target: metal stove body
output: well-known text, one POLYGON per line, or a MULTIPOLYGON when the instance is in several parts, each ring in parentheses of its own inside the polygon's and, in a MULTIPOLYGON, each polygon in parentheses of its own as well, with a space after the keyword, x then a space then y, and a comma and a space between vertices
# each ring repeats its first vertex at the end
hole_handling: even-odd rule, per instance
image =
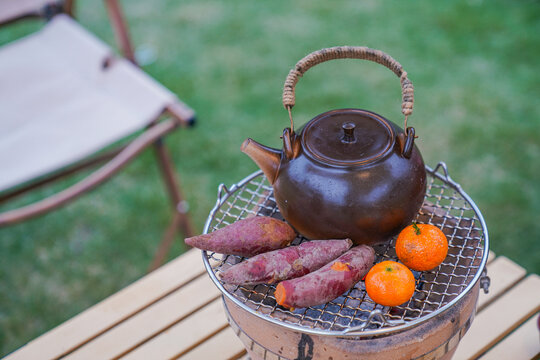
MULTIPOLYGON (((448 256, 442 264, 432 271, 416 272, 416 291, 411 300, 398 307, 384 307, 373 302, 367 295, 362 281, 349 291, 331 302, 318 306, 293 310, 288 310, 277 305, 274 296, 275 285, 231 286, 220 281, 218 273, 243 260, 242 257, 203 252, 203 260, 210 277, 223 294, 224 303, 229 322, 246 346, 252 359, 342 359, 360 356, 364 359, 449 359, 473 320, 480 286, 487 292, 489 281, 485 268, 489 246, 487 227, 479 210, 472 200, 450 176, 445 163, 440 163, 433 169, 427 167, 427 189, 424 204, 414 220, 419 223, 430 223, 442 229, 449 241, 448 256)), ((220 184, 216 205, 208 217, 204 232, 209 233, 248 216, 270 216, 281 218, 272 193, 272 188, 260 170, 229 188, 220 184)), ((397 259, 393 240, 376 246, 376 262, 397 259)), ((292 244, 297 244, 307 240, 300 235, 292 244)))

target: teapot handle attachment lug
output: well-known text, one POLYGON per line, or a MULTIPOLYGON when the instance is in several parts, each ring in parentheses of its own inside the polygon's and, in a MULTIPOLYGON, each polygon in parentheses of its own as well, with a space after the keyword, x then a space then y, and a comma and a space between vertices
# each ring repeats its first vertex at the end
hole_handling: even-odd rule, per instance
POLYGON ((289 160, 291 160, 297 157, 299 153, 300 147, 299 139, 291 128, 284 128, 282 137, 283 141, 283 153, 285 157, 289 160))
POLYGON ((406 135, 402 133, 398 135, 398 140, 401 150, 402 156, 403 156, 408 159, 411 157, 412 151, 414 147, 415 131, 416 130, 412 127, 407 127, 406 130, 406 135))

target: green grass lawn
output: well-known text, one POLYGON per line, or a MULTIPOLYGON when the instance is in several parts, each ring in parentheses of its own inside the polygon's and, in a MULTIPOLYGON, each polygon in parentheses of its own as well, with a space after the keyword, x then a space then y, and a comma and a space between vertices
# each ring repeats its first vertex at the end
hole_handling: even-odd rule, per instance
MULTIPOLYGON (((476 202, 488 223, 492 250, 524 265, 528 271, 540 273, 540 73, 540 7, 537 1, 477 0, 448 2, 418 1, 329 1, 319 0, 285 1, 131 0, 124 3, 135 43, 155 50, 158 59, 144 69, 197 110, 199 122, 195 128, 178 131, 167 140, 177 166, 197 231, 201 231, 207 216, 215 201, 218 183, 232 184, 257 168, 238 148, 247 136, 277 148, 282 129, 288 125, 288 116, 281 104, 281 90, 288 71, 303 56, 320 48, 341 45, 363 45, 383 50, 401 62, 415 86, 415 110, 409 121, 419 136, 417 143, 427 165, 435 166, 438 161, 446 161, 452 176, 476 202)), ((145 153, 120 175, 87 196, 57 212, 0 231, 0 357, 144 275, 169 218, 169 206, 150 150, 145 153)), ((399 80, 388 70, 377 64, 351 60, 322 64, 306 74, 297 86, 297 104, 293 112, 297 127, 321 112, 336 108, 353 107, 369 109, 401 124, 399 80)), ((83 25, 108 42, 114 42, 101 2, 78 2, 77 15, 83 25)), ((41 22, 32 21, 0 29, 0 46, 41 26, 41 22)), ((176 256, 184 250, 180 238, 169 256, 176 256)), ((38 197, 55 191, 54 187, 43 189, 38 197)), ((37 198, 34 194, 19 201, 25 203, 37 198)))

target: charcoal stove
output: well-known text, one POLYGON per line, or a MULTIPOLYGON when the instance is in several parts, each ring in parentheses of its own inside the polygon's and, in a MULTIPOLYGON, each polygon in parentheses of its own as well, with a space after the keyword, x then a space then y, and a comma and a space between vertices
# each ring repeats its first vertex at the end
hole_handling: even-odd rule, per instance
MULTIPOLYGON (((416 222, 436 225, 446 234, 449 244, 448 256, 440 266, 431 271, 415 272, 416 290, 411 300, 401 306, 385 307, 374 303, 367 295, 363 281, 335 300, 319 306, 290 310, 277 305, 274 295, 275 285, 233 286, 223 283, 218 275, 244 258, 203 251, 203 261, 209 276, 222 293, 226 313, 230 324, 242 341, 252 359, 363 359, 450 359, 458 344, 473 320, 480 286, 486 293, 490 284, 485 268, 488 255, 489 244, 487 227, 479 210, 473 201, 449 175, 447 167, 442 161, 434 169, 426 166, 427 189, 423 205, 415 218, 416 222)), ((244 218, 254 216, 270 216, 282 219, 273 197, 272 188, 261 171, 257 171, 229 188, 222 184, 218 190, 218 199, 206 222, 204 233, 211 232, 244 218)), ((395 237, 386 243, 374 246, 376 253, 376 263, 385 260, 398 260, 394 249, 395 237)), ((299 235, 292 244, 298 244, 307 240, 299 235)))

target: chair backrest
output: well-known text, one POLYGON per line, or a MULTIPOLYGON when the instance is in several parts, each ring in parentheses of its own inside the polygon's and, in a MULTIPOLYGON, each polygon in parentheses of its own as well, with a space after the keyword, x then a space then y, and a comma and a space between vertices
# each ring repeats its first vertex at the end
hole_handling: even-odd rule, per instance
POLYGON ((48 18, 57 13, 62 12, 66 9, 65 6, 64 1, 58 0, 0 0, 0 24, 3 24, 15 21, 22 18, 29 17, 41 17, 48 18))
MULTIPOLYGON (((0 0, 0 25, 6 24, 28 17, 39 17, 49 19, 55 15, 61 13, 65 13, 73 17, 73 12, 74 0, 0 0)), ((135 64, 136 64, 133 47, 129 35, 126 23, 118 0, 103 0, 106 6, 110 21, 114 31, 117 42, 121 50, 123 56, 135 64)))

